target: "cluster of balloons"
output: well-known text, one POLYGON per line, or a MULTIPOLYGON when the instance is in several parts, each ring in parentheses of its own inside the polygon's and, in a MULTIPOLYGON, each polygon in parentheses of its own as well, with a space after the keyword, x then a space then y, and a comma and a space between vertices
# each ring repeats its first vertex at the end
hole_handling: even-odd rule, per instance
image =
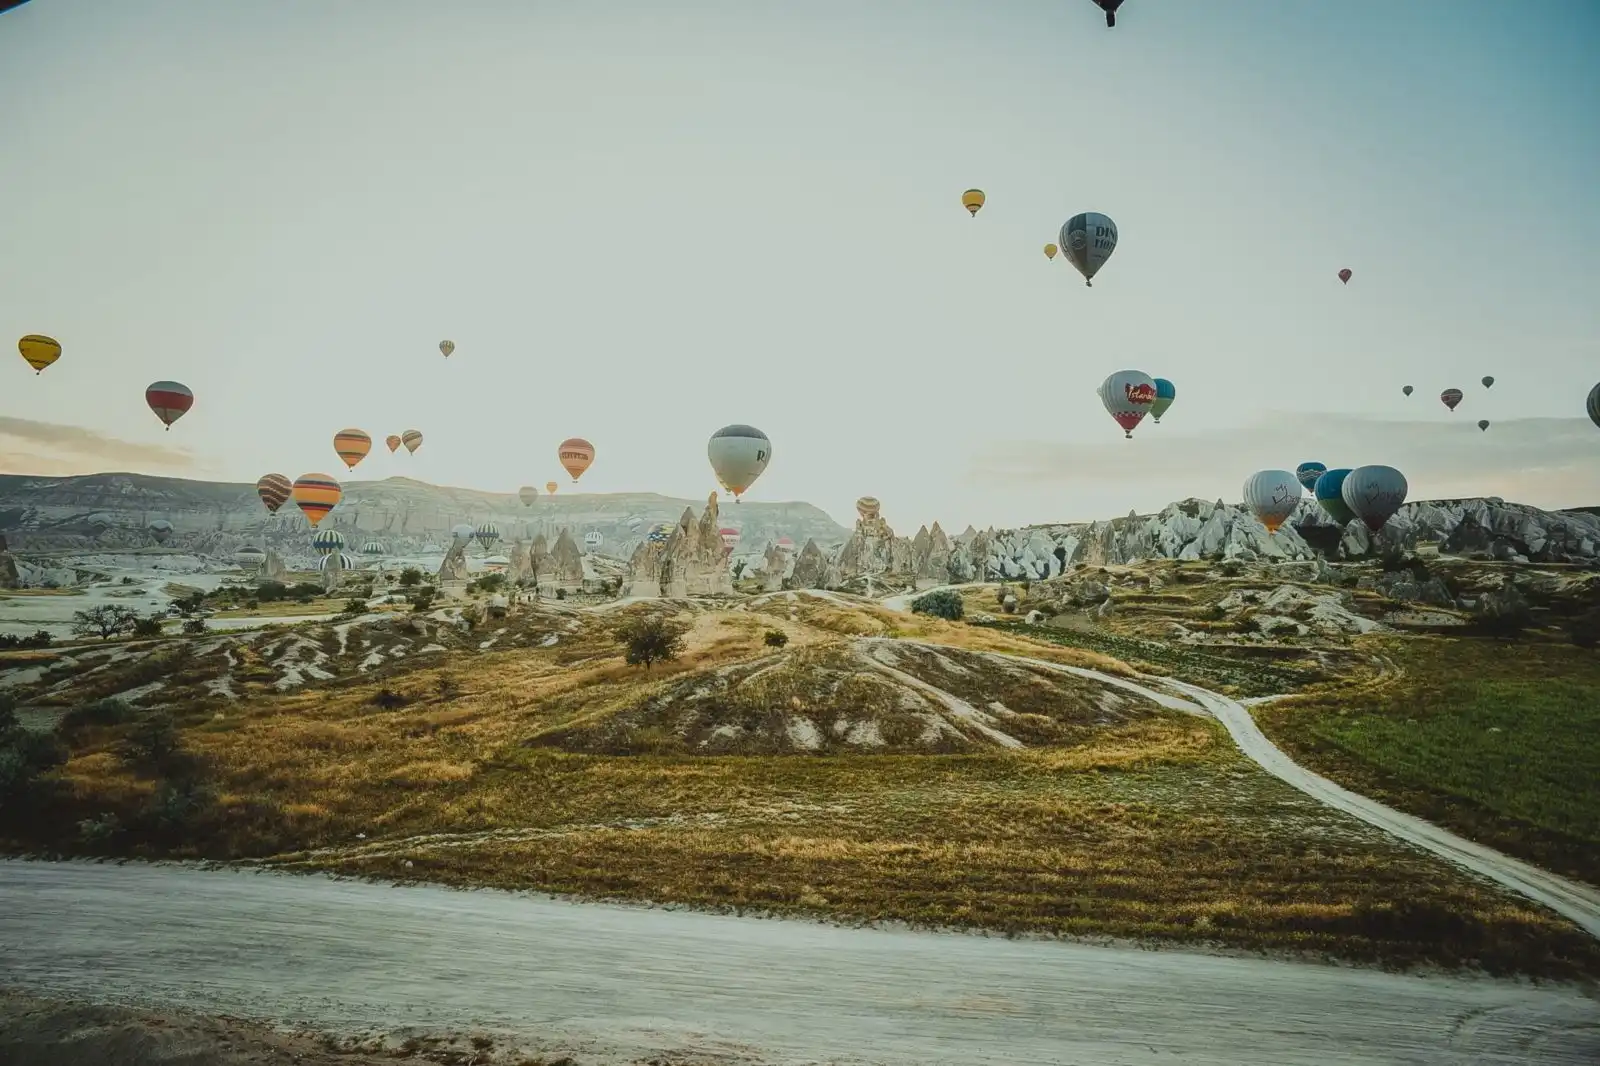
MULTIPOLYGON (((1466 396, 1460 388, 1451 387, 1442 391, 1439 398, 1449 411, 1453 412, 1466 396)), ((1486 375, 1480 379, 1480 384, 1487 390, 1495 384, 1495 378, 1491 375, 1486 375)), ((1480 419, 1477 424, 1480 431, 1486 431, 1491 423, 1486 419, 1480 419)), ((1402 387, 1403 394, 1408 397, 1414 393, 1414 387, 1408 383, 1402 387)))
POLYGON ((1330 469, 1320 462, 1304 462, 1293 472, 1282 470, 1262 470, 1250 476, 1244 484, 1244 504, 1270 532, 1275 532, 1296 511, 1305 491, 1309 490, 1328 515, 1341 525, 1359 519, 1372 532, 1377 533, 1405 501, 1408 491, 1407 481, 1399 470, 1383 465, 1330 469))
POLYGON ((1175 400, 1175 385, 1165 378, 1153 378, 1139 370, 1120 370, 1107 377, 1099 387, 1098 393, 1107 411, 1130 439, 1133 431, 1148 413, 1157 424, 1175 400))

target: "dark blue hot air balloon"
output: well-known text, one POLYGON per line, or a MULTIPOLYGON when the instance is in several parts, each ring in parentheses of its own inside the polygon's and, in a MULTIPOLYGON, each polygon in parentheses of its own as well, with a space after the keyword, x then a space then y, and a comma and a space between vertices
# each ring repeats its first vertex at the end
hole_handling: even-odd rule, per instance
POLYGON ((1313 461, 1300 463, 1295 469, 1295 477, 1307 491, 1313 491, 1317 481, 1321 475, 1327 471, 1325 464, 1313 461))
POLYGON ((1351 472, 1351 468, 1339 468, 1325 471, 1314 483, 1313 492, 1318 502, 1329 516, 1342 526, 1355 518, 1355 514, 1343 500, 1342 490, 1345 479, 1351 472))

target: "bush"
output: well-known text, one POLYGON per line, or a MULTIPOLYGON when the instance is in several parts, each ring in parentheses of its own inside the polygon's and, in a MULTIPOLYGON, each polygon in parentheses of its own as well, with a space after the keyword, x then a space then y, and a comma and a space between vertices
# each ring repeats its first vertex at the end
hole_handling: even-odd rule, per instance
POLYGON ((416 586, 421 584, 423 580, 423 575, 421 571, 415 568, 408 567, 402 570, 398 582, 401 587, 408 588, 416 586))
POLYGON ((138 722, 125 741, 123 751, 125 757, 132 765, 153 770, 159 770, 169 765, 173 758, 181 750, 181 736, 173 717, 165 712, 156 712, 138 722))
POLYGON ((287 595, 287 586, 280 582, 274 581, 264 581, 257 587, 255 595, 260 602, 276 602, 285 599, 287 595))
POLYGON ((923 614, 937 617, 952 621, 961 621, 964 615, 964 606, 960 595, 954 590, 947 589, 930 592, 912 601, 911 609, 914 614, 923 614))
POLYGON ((84 843, 92 845, 103 845, 110 842, 121 832, 122 826, 115 813, 107 812, 95 818, 82 819, 78 823, 79 836, 84 843))
POLYGON ((656 616, 631 620, 618 630, 615 638, 626 647, 625 661, 630 665, 643 665, 648 670, 657 662, 677 660, 683 649, 683 635, 681 629, 656 616))
POLYGON ((567 592, 565 588, 560 588, 558 587, 556 591, 556 599, 564 601, 567 597, 567 592))
POLYGON ((764 635, 764 642, 766 646, 780 649, 786 646, 789 640, 788 635, 780 630, 768 630, 764 635))
POLYGON ((376 706, 384 710, 395 710, 405 706, 410 702, 410 698, 405 694, 388 688, 384 688, 375 693, 371 701, 376 706))
POLYGON ((1012 594, 1010 589, 1006 584, 1002 583, 996 587, 996 604, 1003 606, 1007 596, 1012 594))
POLYGON ((213 799, 209 789, 196 778, 185 778, 165 781, 157 791, 146 810, 146 816, 157 830, 170 834, 177 834, 189 828, 208 811, 213 799))
POLYGON ((104 698, 69 710, 61 717, 57 730, 67 735, 83 728, 111 726, 124 723, 134 718, 134 711, 126 702, 115 698, 104 698))
POLYGON ((182 625, 182 632, 187 635, 201 635, 208 632, 208 627, 204 619, 200 617, 192 617, 185 620, 182 625))
POLYGON ((64 745, 53 735, 30 732, 20 727, 15 714, 15 700, 8 696, 0 695, 0 797, 19 795, 27 790, 39 775, 66 762, 68 753, 64 745))
POLYGON ((436 688, 437 696, 440 701, 450 701, 460 694, 459 684, 452 676, 442 675, 436 679, 436 688))
POLYGON ((414 612, 423 612, 430 609, 437 593, 436 589, 431 586, 423 586, 415 590, 409 598, 414 612))
POLYGON ((0 691, 0 735, 4 735, 11 730, 19 727, 15 712, 17 704, 15 698, 7 693, 0 691))
POLYGON ((483 621, 484 611, 482 607, 472 602, 462 608, 460 616, 463 623, 469 629, 475 628, 483 621))
POLYGON ((22 637, 6 634, 0 634, 0 650, 45 648, 50 646, 54 640, 48 631, 40 630, 27 637, 22 637))
POLYGON ((365 613, 367 605, 366 600, 359 597, 352 597, 345 602, 340 613, 347 616, 355 616, 365 613))
POLYGON ((137 617, 133 610, 119 605, 102 605, 74 612, 71 627, 73 633, 81 637, 98 636, 104 641, 131 628, 137 617))
POLYGON ((163 630, 162 620, 158 615, 136 619, 132 627, 132 635, 141 638, 161 637, 163 630))
POLYGON ((121 584, 126 586, 135 584, 135 579, 130 576, 125 576, 121 578, 121 584))
POLYGON ((499 591, 507 585, 507 579, 504 574, 496 573, 490 573, 473 580, 468 585, 469 591, 478 591, 492 593, 499 591))

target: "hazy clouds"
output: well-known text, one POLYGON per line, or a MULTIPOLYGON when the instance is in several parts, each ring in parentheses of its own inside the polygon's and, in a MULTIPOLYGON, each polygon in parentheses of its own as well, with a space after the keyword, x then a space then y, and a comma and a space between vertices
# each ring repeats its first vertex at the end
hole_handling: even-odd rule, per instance
POLYGON ((193 458, 187 450, 152 444, 132 443, 80 427, 0 415, 0 472, 11 473, 66 475, 116 470, 140 472, 185 473, 193 466, 193 458))

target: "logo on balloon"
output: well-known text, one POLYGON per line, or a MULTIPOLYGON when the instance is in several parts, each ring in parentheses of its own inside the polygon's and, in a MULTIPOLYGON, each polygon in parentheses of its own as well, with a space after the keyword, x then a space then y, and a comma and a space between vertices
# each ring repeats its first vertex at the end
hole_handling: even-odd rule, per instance
POLYGON ((1142 405, 1152 404, 1158 396, 1155 386, 1151 384, 1129 384, 1124 387, 1127 399, 1130 403, 1142 405))
POLYGON ((1088 245, 1088 234, 1086 230, 1080 229, 1070 231, 1068 235, 1068 245, 1071 249, 1079 251, 1084 250, 1088 245))

